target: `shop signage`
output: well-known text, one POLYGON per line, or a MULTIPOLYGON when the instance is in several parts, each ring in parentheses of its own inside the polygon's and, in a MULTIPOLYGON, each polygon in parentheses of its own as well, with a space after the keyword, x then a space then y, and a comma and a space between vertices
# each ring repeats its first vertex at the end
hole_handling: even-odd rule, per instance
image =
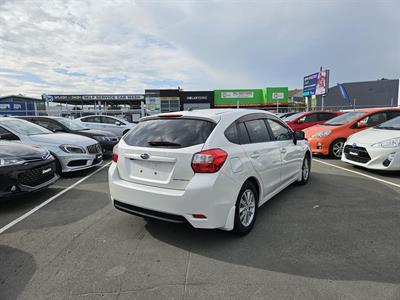
POLYGON ((241 91, 239 92, 222 92, 221 94, 221 98, 225 99, 238 98, 254 98, 254 92, 250 91, 241 91))

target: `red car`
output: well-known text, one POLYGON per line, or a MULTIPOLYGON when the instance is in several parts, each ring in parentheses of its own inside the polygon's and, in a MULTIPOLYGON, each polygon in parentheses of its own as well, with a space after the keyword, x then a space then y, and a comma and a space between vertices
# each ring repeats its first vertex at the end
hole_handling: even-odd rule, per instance
POLYGON ((301 112, 288 117, 283 119, 294 131, 300 131, 306 128, 323 123, 328 120, 342 114, 342 112, 326 111, 311 111, 307 112, 301 112))

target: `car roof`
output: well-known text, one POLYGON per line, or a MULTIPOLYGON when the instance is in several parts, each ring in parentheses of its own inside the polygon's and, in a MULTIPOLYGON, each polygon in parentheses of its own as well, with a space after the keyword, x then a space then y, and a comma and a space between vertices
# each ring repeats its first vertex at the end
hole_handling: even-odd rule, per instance
POLYGON ((191 118, 189 117, 198 118, 209 119, 215 122, 217 122, 223 117, 227 116, 232 117, 236 117, 238 118, 245 115, 257 113, 263 113, 270 116, 277 117, 272 113, 263 110, 247 109, 235 109, 208 109, 188 111, 181 111, 165 113, 147 117, 142 118, 142 120, 150 119, 156 117, 165 117, 177 115, 184 117, 191 118))

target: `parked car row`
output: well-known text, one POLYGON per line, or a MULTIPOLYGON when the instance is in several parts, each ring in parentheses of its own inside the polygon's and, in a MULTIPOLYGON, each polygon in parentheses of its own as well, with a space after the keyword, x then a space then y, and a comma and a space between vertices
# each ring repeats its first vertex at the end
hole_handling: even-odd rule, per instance
MULTIPOLYGON (((60 117, 31 116, 27 117, 10 118, 6 117, 0 118, 0 197, 25 192, 39 190, 53 183, 64 173, 92 168, 102 163, 104 152, 109 151, 119 142, 121 130, 117 134, 102 130, 89 128, 81 122, 60 117)), ((121 128, 132 128, 133 126, 120 123, 121 128)))

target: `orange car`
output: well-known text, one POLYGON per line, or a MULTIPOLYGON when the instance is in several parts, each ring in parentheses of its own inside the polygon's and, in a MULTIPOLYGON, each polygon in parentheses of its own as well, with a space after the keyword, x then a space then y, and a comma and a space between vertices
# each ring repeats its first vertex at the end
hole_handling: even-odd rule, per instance
POLYGON ((380 124, 395 117, 400 116, 400 108, 375 108, 371 109, 359 109, 351 112, 347 112, 324 123, 319 125, 313 126, 303 130, 312 150, 313 154, 330 155, 336 158, 340 158, 342 153, 343 147, 346 140, 349 136, 355 133, 380 124))

